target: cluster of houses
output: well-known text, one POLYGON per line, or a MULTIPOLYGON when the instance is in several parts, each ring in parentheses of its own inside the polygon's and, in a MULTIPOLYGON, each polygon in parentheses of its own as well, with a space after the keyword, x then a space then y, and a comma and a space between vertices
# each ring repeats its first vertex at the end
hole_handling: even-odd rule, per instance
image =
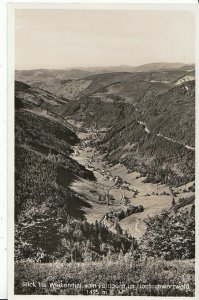
MULTIPOLYGON (((102 175, 105 180, 112 182, 116 185, 121 187, 121 185, 123 189, 134 192, 134 196, 135 198, 138 193, 138 191, 133 189, 130 185, 130 184, 125 181, 119 176, 113 176, 110 171, 106 170, 106 167, 108 167, 104 164, 102 164, 103 169, 100 169, 93 166, 92 164, 95 160, 93 155, 90 157, 86 158, 86 163, 85 167, 89 170, 92 171, 96 171, 102 175)), ((85 141, 83 141, 81 142, 79 150, 83 150, 83 148, 88 146, 89 142, 89 140, 85 141)), ((97 130, 93 130, 94 133, 93 134, 97 136, 98 135, 98 131, 97 130)), ((109 169, 110 168, 114 165, 111 164, 108 164, 109 169)), ((97 160, 95 161, 97 162, 99 161, 97 160)), ((77 153, 79 153, 78 151, 77 153)))

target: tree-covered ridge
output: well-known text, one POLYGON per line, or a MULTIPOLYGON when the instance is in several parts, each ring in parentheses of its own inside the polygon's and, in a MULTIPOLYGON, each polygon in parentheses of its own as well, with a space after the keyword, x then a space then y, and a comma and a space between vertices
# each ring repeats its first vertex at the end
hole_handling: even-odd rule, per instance
MULTIPOLYGON (((114 164, 121 163, 125 165, 130 170, 141 172, 146 177, 146 181, 156 183, 160 182, 171 185, 179 185, 194 180, 195 166, 194 162, 195 156, 194 151, 186 148, 183 144, 172 142, 161 136, 157 136, 155 132, 148 133, 144 130, 144 126, 139 124, 139 114, 131 104, 104 102, 99 99, 87 98, 83 98, 65 106, 65 110, 62 110, 62 114, 84 122, 85 127, 95 126, 101 128, 107 127, 109 131, 100 139, 98 139, 97 143, 93 142, 92 145, 102 152, 106 154, 105 159, 114 164), (131 147, 124 147, 128 145, 131 147)), ((193 138, 194 134, 192 130, 190 134, 193 138)))
POLYGON ((15 138, 16 136, 16 143, 21 144, 28 143, 29 141, 45 145, 50 148, 55 150, 59 153, 66 153, 70 154, 72 151, 71 146, 76 144, 79 140, 75 134, 68 128, 63 126, 57 122, 50 120, 42 116, 39 116, 35 114, 25 110, 21 110, 16 112, 15 118, 15 122, 17 126, 15 127, 16 131, 15 138))
MULTIPOLYGON (((25 148, 27 150, 32 150, 33 153, 37 153, 49 158, 60 165, 59 169, 61 173, 61 166, 71 171, 75 174, 82 177, 93 180, 95 179, 93 173, 86 169, 75 161, 69 156, 73 151, 72 146, 76 144, 79 140, 75 133, 65 126, 64 126, 57 122, 54 122, 42 116, 37 115, 28 111, 22 110, 16 112, 15 117, 15 145, 25 148)), ((21 157, 17 155, 17 149, 16 152, 16 158, 21 157)))
POLYGON ((193 80, 184 83, 180 85, 175 86, 165 93, 155 96, 151 96, 145 104, 141 109, 143 113, 142 118, 147 124, 150 130, 155 133, 160 133, 166 136, 188 145, 194 147, 195 143, 195 81, 193 80))

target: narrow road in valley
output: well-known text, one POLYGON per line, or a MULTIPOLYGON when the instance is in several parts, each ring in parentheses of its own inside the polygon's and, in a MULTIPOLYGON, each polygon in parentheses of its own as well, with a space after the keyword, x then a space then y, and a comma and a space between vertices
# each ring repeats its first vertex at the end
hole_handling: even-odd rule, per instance
POLYGON ((140 222, 140 220, 139 218, 136 222, 135 227, 135 231, 140 234, 141 232, 138 226, 140 222))
POLYGON ((157 134, 156 135, 156 136, 163 137, 165 139, 174 143, 176 143, 183 146, 188 149, 191 150, 195 151, 195 148, 190 146, 177 141, 168 137, 163 136, 163 135, 159 133, 157 134))
POLYGON ((73 149, 74 151, 73 158, 77 156, 77 151, 74 147, 73 149))
MULTIPOLYGON (((176 140, 165 136, 159 133, 154 135, 157 135, 155 136, 161 137, 171 142, 176 143, 180 145, 185 147, 186 149, 190 150, 195 151, 195 148, 190 146, 186 144, 184 144, 176 140)), ((146 131, 149 135, 150 133, 150 131, 145 122, 141 121, 138 121, 139 124, 144 126, 145 133, 146 131)))
POLYGON ((185 145, 186 148, 191 150, 195 151, 195 148, 188 145, 185 145))
POLYGON ((149 135, 150 131, 145 122, 139 121, 137 122, 141 125, 144 125, 144 129, 149 135))
POLYGON ((124 195, 125 197, 124 191, 123 191, 121 186, 120 185, 120 189, 122 193, 121 203, 122 202, 124 201, 124 195))
MULTIPOLYGON (((107 181, 107 180, 102 174, 95 170, 93 170, 93 172, 96 176, 97 174, 98 180, 100 178, 104 180, 102 181, 107 181)), ((110 187, 110 184, 108 185, 106 185, 103 183, 104 186, 109 187, 110 187)), ((113 187, 112 185, 111 187, 112 189, 115 185, 114 183, 113 187)), ((100 183, 102 184, 101 181, 100 183)))

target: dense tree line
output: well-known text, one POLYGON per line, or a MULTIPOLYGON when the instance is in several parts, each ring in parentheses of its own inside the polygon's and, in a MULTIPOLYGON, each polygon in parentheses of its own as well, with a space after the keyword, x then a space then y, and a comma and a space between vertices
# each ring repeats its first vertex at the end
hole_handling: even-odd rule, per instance
POLYGON ((45 214, 45 218, 41 215, 42 209, 38 210, 35 208, 30 210, 20 217, 21 222, 16 225, 15 232, 15 260, 28 259, 40 262, 48 262, 58 260, 69 262, 74 261, 96 261, 101 260, 108 255, 120 254, 124 255, 129 252, 133 255, 139 247, 135 239, 127 235, 122 235, 122 232, 113 233, 105 226, 96 221, 95 224, 90 224, 85 220, 75 219, 70 216, 51 218, 45 214))
POLYGON ((143 255, 154 257, 158 257, 166 260, 194 258, 195 256, 195 216, 188 211, 183 212, 179 212, 176 214, 172 214, 164 210, 161 214, 150 218, 146 221, 147 227, 146 233, 142 238, 140 242, 140 250, 143 255))
POLYGON ((112 220, 110 221, 115 222, 116 220, 120 220, 119 221, 133 214, 137 213, 142 212, 144 211, 144 207, 141 205, 135 206, 131 205, 125 210, 115 211, 115 212, 113 211, 109 213, 106 214, 106 219, 108 220, 112 220))

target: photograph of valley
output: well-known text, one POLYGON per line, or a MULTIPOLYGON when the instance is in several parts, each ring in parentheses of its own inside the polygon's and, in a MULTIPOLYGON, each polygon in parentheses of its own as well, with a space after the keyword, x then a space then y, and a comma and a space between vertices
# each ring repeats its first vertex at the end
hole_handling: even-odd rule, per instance
POLYGON ((15 9, 15 88, 13 101, 15 105, 15 179, 14 288, 15 295, 159 296, 195 296, 195 83, 195 23, 193 10, 139 9, 118 9, 110 8, 96 9, 49 9, 15 9))

